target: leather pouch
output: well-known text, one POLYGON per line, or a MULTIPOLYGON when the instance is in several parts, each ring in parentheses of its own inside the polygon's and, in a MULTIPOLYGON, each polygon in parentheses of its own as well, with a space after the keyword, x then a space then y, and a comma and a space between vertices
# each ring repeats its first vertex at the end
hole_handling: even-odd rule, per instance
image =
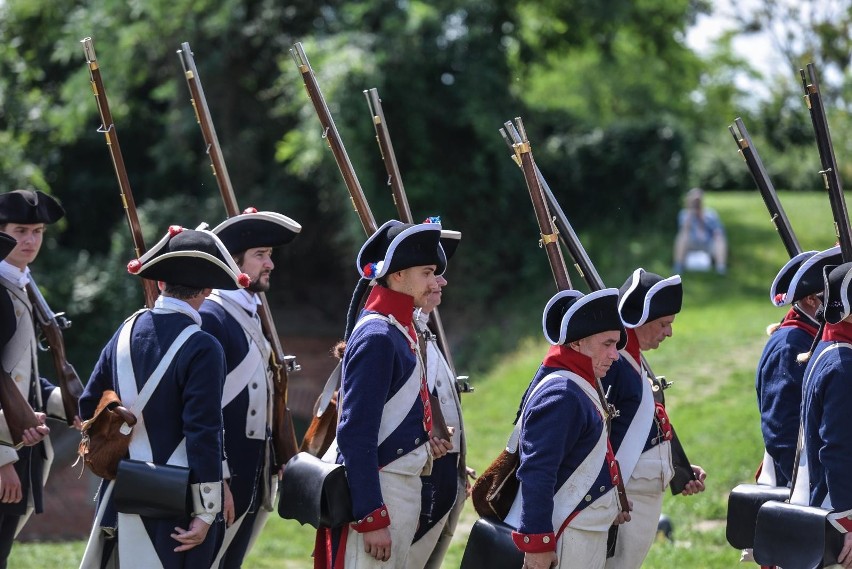
POLYGON ((519 458, 518 453, 511 453, 504 449, 501 453, 483 473, 478 477, 473 486, 471 494, 471 499, 475 510, 482 517, 495 517, 501 520, 506 518, 519 489, 519 483, 516 474, 519 464, 519 458))
POLYGON ((461 563, 460 569, 518 569, 524 565, 524 554, 516 546, 512 538, 513 527, 493 518, 480 518, 473 526, 470 533, 461 563))
POLYGON ((781 502, 770 501, 765 503, 758 512, 753 551, 755 561, 761 565, 785 567, 783 569, 809 569, 820 568, 835 564, 842 548, 844 536, 834 528, 827 519, 830 510, 781 502))
POLYGON ((786 487, 777 487, 761 484, 740 484, 731 491, 728 500, 726 532, 727 541, 733 547, 739 549, 754 548, 755 531, 758 512, 763 504, 770 501, 777 501, 782 502, 788 499, 790 494, 790 489, 786 487))
POLYGON ((187 517, 191 511, 189 496, 189 468, 171 465, 158 465, 150 462, 128 459, 119 461, 112 497, 117 512, 128 514, 136 514, 144 517, 165 519, 187 517))
POLYGON ((279 517, 299 521, 302 525, 308 524, 316 528, 333 528, 342 526, 353 521, 351 495, 344 465, 326 462, 306 452, 300 452, 288 461, 284 470, 283 478, 280 484, 280 496, 278 506, 279 517))

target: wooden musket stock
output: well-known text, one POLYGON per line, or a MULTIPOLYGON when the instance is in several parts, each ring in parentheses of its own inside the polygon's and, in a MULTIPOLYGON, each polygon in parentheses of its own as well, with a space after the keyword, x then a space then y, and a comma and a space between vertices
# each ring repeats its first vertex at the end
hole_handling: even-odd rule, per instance
MULTIPOLYGON (((106 93, 101 76, 99 67, 91 37, 81 40, 89 69, 91 86, 97 105, 102 124, 98 131, 104 134, 107 146, 118 182, 122 202, 133 242, 136 259, 140 258, 146 251, 141 226, 120 147, 117 132, 112 118, 106 93)), ((145 303, 147 307, 152 308, 159 293, 155 282, 148 279, 141 279, 144 292, 145 303)))
MULTIPOLYGON (((377 89, 364 90, 376 132, 376 137, 388 176, 388 184, 391 188, 394 201, 400 220, 405 223, 414 223, 396 159, 381 102, 377 89)), ((437 306, 431 313, 432 327, 437 338, 438 344, 454 376, 455 376, 456 370, 437 306)), ((462 375, 460 387, 457 383, 457 388, 461 391, 470 391, 470 387, 465 387, 467 377, 462 375)))
POLYGON ((23 433, 26 429, 38 427, 41 423, 29 403, 19 390, 13 378, 4 370, 0 367, 0 406, 11 436, 11 441, 2 441, 0 444, 12 446, 16 449, 20 449, 23 445, 22 438, 23 433))
POLYGON ((67 359, 63 335, 63 330, 68 328, 72 323, 61 314, 56 314, 52 311, 42 295, 35 281, 30 276, 30 281, 26 287, 27 293, 33 308, 33 313, 47 344, 44 349, 50 351, 56 372, 57 385, 60 389, 66 422, 71 427, 74 423, 74 417, 79 415, 78 401, 83 391, 83 385, 76 371, 67 359))
MULTIPOLYGON (((286 355, 280 340, 265 293, 259 291, 258 296, 261 303, 258 310, 264 334, 272 346, 271 363, 274 390, 273 401, 272 433, 276 468, 283 465, 299 451, 292 416, 288 406, 288 390, 289 372, 299 370, 294 356, 286 355)), ((190 92, 192 105, 205 142, 213 173, 218 185, 228 217, 238 215, 240 211, 212 119, 192 52, 189 44, 185 41, 177 52, 184 70, 184 75, 190 92)))
POLYGON ((808 78, 804 70, 800 70, 800 74, 804 93, 804 98, 809 110, 815 134, 822 167, 821 174, 828 194, 835 224, 835 230, 841 249, 843 263, 852 261, 852 230, 850 230, 849 219, 826 116, 820 92, 819 83, 814 65, 810 62, 807 66, 808 78))
POLYGON ((729 126, 729 130, 732 135, 745 162, 759 190, 765 204, 770 214, 770 220, 774 225, 788 253, 791 258, 802 252, 801 247, 778 197, 777 193, 769 177, 761 159, 741 118, 737 117, 734 125, 729 126))

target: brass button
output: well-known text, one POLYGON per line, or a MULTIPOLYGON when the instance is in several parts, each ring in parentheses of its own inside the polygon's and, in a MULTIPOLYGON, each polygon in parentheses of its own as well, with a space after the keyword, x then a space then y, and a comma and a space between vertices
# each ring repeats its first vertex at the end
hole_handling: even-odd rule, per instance
POLYGON ((600 487, 599 491, 603 493, 605 491, 606 487, 604 486, 600 486, 600 487))
POLYGON ((550 537, 548 536, 544 536, 542 539, 543 543, 548 544, 550 541, 550 537))
POLYGON ((383 517, 387 517, 387 514, 388 516, 387 510, 382 509, 384 510, 381 510, 380 515, 383 517))
POLYGON ((205 493, 210 493, 211 489, 209 486, 203 486, 202 488, 202 492, 205 493))
POLYGON ((524 536, 523 540, 524 540, 525 543, 529 543, 530 541, 530 540, 529 536, 524 536))
POLYGON ((372 516, 368 516, 366 520, 368 524, 369 523, 371 523, 375 520, 374 519, 372 516))
POLYGON ((253 416, 255 416, 257 412, 255 412, 257 411, 253 409, 250 411, 250 415, 253 416))
POLYGON ((397 449, 397 454, 400 455, 403 453, 403 449, 397 449))
POLYGON ((414 444, 419 444, 420 442, 420 438, 416 438, 414 442, 416 443, 414 444))
POLYGON ((258 385, 255 381, 253 384, 252 382, 252 387, 253 389, 257 389, 258 385))
POLYGON ((256 431, 252 430, 248 432, 249 436, 252 436, 256 433, 254 432, 256 431))
POLYGON ((591 495, 586 495, 584 499, 585 499, 586 502, 590 502, 592 499, 591 495))
POLYGON ((207 504, 207 509, 212 510, 214 508, 214 504, 212 502, 207 504))

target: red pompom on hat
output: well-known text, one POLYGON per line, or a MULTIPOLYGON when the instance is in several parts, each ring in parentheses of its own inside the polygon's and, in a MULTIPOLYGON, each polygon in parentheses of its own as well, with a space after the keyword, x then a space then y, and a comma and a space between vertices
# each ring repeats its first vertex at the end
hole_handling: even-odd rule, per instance
POLYGON ((142 266, 142 264, 139 259, 135 259, 130 261, 127 265, 127 272, 134 275, 138 273, 142 266))
POLYGON ((258 210, 254 207, 251 206, 244 209, 243 214, 247 214, 258 213, 258 210))
POLYGON ((238 284, 243 288, 247 288, 251 283, 251 280, 248 274, 244 273, 240 273, 237 280, 238 284))
POLYGON ((170 236, 173 237, 179 234, 184 231, 184 227, 177 225, 170 225, 168 231, 170 236))

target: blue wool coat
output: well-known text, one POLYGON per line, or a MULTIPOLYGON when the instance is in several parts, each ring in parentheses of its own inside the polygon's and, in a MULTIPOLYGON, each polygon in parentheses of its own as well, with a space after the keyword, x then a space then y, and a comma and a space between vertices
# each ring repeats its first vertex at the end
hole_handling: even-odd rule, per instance
POLYGON ((808 351, 817 331, 817 327, 793 322, 796 313, 791 310, 778 330, 772 334, 764 348, 757 367, 755 386, 765 448, 773 460, 773 465, 764 464, 763 468, 774 467, 778 486, 786 486, 791 482, 799 430, 799 422, 803 381, 806 365, 795 361, 798 355, 808 351))

